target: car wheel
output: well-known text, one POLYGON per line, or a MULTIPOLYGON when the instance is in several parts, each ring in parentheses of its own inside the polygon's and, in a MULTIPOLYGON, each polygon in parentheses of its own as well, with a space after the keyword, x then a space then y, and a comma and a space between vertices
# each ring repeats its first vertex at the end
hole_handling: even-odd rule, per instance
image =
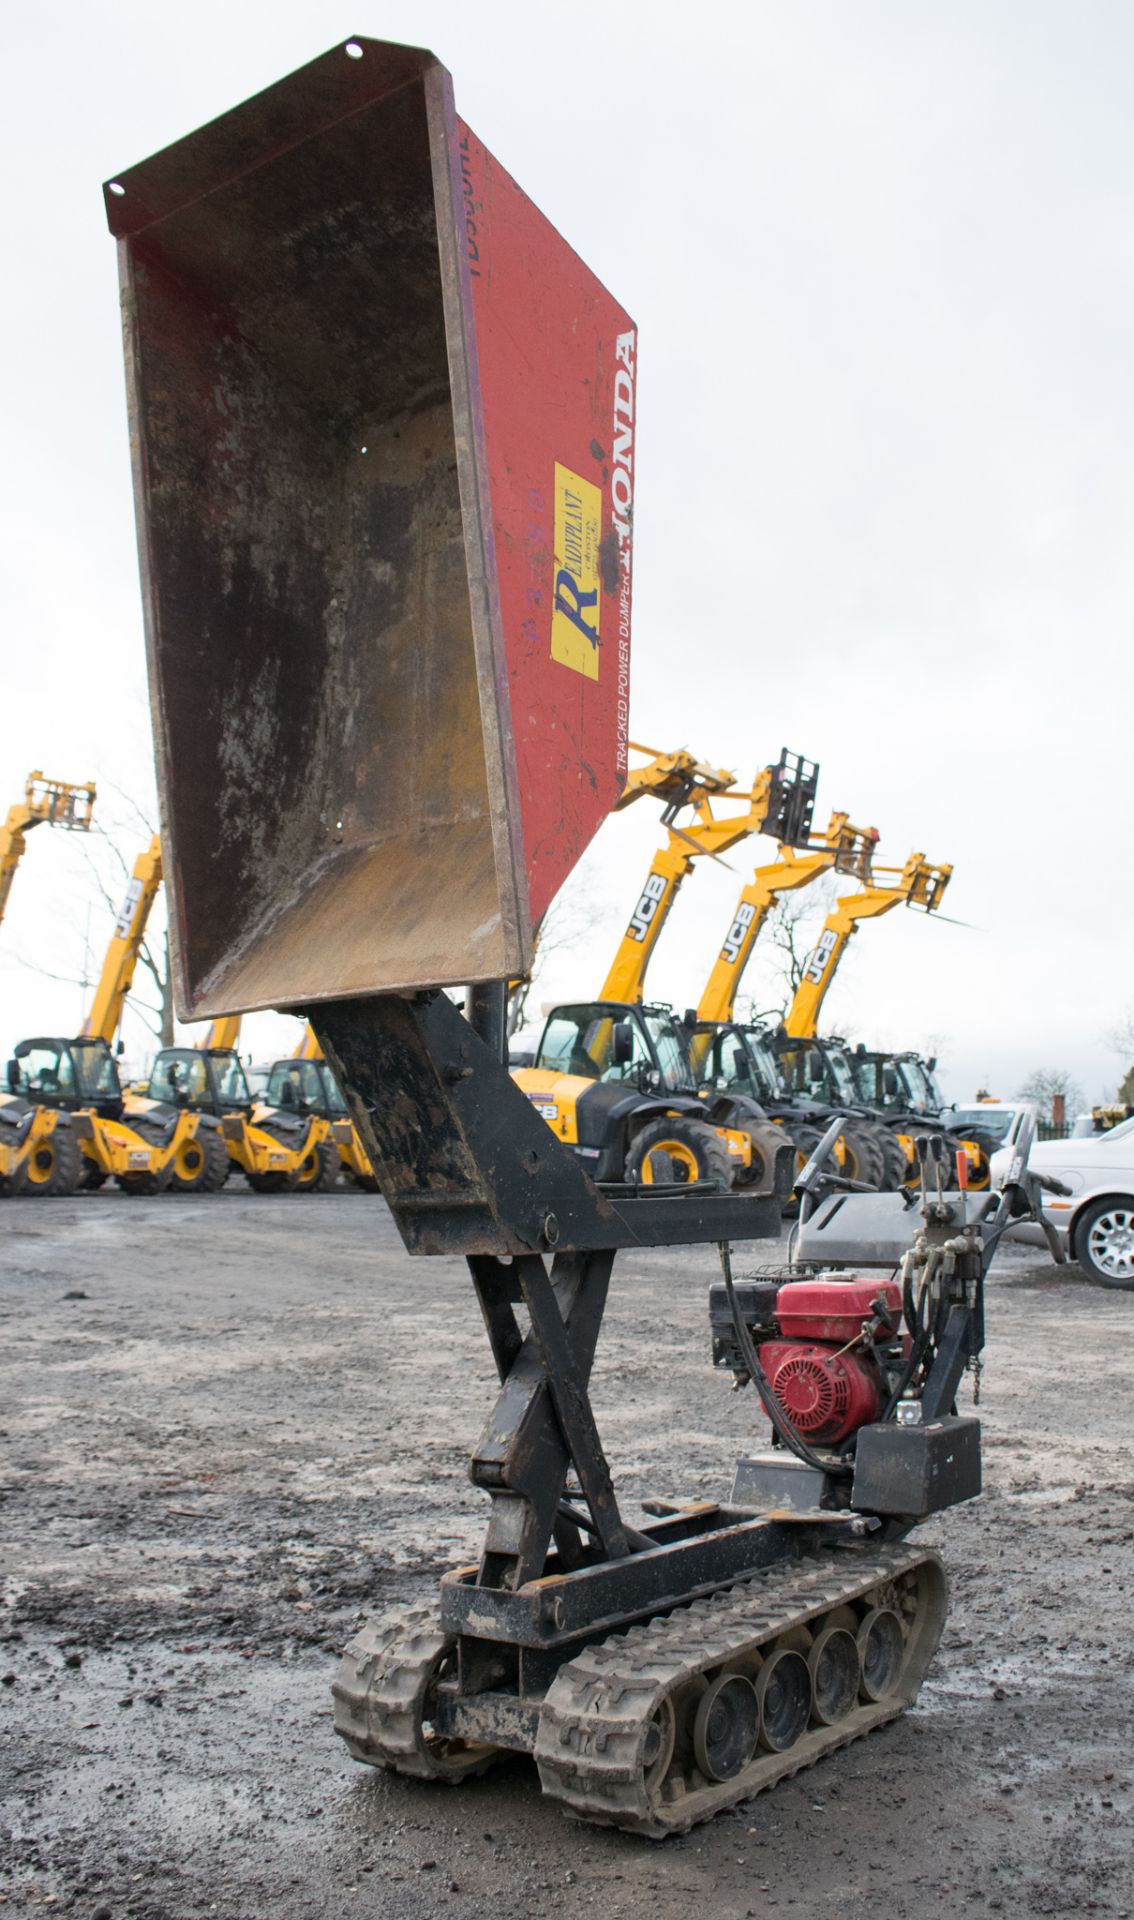
POLYGON ((1075 1258, 1086 1273, 1104 1287, 1120 1290, 1134 1290, 1134 1198, 1119 1198, 1096 1201, 1085 1210, 1076 1227, 1074 1243, 1075 1258))

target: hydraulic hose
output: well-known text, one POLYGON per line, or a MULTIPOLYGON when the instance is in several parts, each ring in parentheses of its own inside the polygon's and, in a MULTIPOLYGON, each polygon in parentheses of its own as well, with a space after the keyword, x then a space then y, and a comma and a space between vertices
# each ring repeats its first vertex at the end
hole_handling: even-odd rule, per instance
POLYGON ((741 1313, 733 1282, 729 1242, 720 1242, 718 1248, 726 1291, 738 1344, 744 1362, 765 1413, 782 1443, 809 1467, 824 1474, 850 1478, 852 1467, 822 1457, 811 1450, 791 1425, 777 1400, 761 1364, 750 1333, 741 1313))

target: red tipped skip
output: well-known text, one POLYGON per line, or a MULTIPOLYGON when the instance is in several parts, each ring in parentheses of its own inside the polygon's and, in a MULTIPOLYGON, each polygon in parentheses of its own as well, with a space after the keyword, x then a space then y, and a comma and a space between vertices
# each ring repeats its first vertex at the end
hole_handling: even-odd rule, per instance
POLYGON ((121 255, 143 586, 179 1010, 189 1017, 515 975, 530 965, 533 927, 619 795, 625 779, 637 357, 633 323, 456 113, 449 75, 430 53, 356 37, 110 183, 105 197, 121 255))

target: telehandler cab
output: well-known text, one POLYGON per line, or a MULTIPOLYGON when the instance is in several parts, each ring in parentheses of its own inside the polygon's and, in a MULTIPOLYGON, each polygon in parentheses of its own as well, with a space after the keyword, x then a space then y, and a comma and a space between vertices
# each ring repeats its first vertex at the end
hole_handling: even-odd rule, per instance
POLYGON ((365 1191, 376 1192, 378 1187, 371 1165, 340 1089, 322 1054, 318 1041, 308 1024, 292 1057, 274 1062, 269 1069, 264 1097, 278 1106, 287 1105, 300 1111, 319 1115, 327 1121, 337 1147, 342 1169, 351 1183, 365 1191))
POLYGON ((8 1092, 32 1104, 69 1114, 84 1158, 77 1184, 84 1189, 96 1189, 112 1178, 125 1194, 147 1197, 168 1187, 175 1154, 184 1139, 195 1136, 196 1121, 189 1132, 177 1123, 156 1123, 145 1132, 125 1122, 126 1104, 114 1054, 103 1036, 69 1038, 45 1037, 18 1042, 8 1066, 8 1092))
MULTIPOLYGON (((966 1198, 927 1178, 920 1216, 903 1195, 820 1195, 807 1221, 809 1274, 734 1280, 730 1246, 778 1232, 780 1200, 751 1190, 593 1182, 504 1067, 504 985, 529 971, 534 926, 622 788, 629 691, 637 338, 633 323, 456 114, 449 75, 429 52, 356 38, 107 185, 107 213, 119 241, 156 753, 168 827, 178 1008, 186 1019, 274 1004, 307 1017, 345 1095, 408 1253, 465 1257, 501 1386, 470 1469, 490 1508, 482 1553, 419 1603, 365 1624, 348 1645, 333 1688, 336 1727, 354 1758, 426 1781, 458 1783, 504 1755, 533 1754, 543 1790, 573 1816, 658 1838, 685 1829, 881 1726, 915 1700, 946 1619, 941 1555, 910 1537, 919 1520, 979 1491, 979 1424, 951 1407, 983 1340, 983 1278, 1002 1229, 1035 1200, 1020 1162, 1002 1193, 966 1198), (736 1348, 791 1477, 738 1473, 733 1500, 650 1501, 636 1523, 622 1510, 587 1389, 616 1251, 716 1243, 736 1348), (443 989, 472 983, 466 1019, 443 989)), ((805 1208, 822 1151, 800 1181, 805 1208)))
POLYGON ((711 1182, 721 1187, 754 1185, 762 1192, 788 1193, 792 1155, 785 1139, 748 1105, 734 1126, 734 1104, 703 1097, 693 1073, 685 1033, 668 1007, 601 1000, 557 1007, 548 1015, 532 1068, 513 1075, 541 1117, 582 1162, 591 1178, 603 1182, 711 1182), (730 1125, 716 1124, 727 1105, 730 1125))
POLYGON ((181 1109, 209 1116, 217 1123, 223 1159, 209 1164, 197 1190, 214 1192, 225 1183, 233 1166, 239 1168, 254 1191, 269 1193, 330 1189, 337 1176, 337 1150, 327 1125, 318 1117, 255 1100, 236 1048, 241 1023, 238 1015, 214 1020, 200 1045, 162 1049, 155 1058, 146 1099, 157 1110, 181 1109))
POLYGON ((861 1042, 846 1054, 859 1100, 890 1129, 902 1147, 906 1162, 903 1183, 916 1184, 917 1168, 914 1140, 925 1133, 939 1133, 951 1153, 963 1152, 967 1161, 967 1184, 973 1191, 984 1191, 991 1185, 990 1157, 1002 1143, 994 1127, 984 1133, 968 1119, 961 1133, 935 1079, 936 1058, 925 1059, 913 1051, 894 1053, 868 1049, 861 1042))

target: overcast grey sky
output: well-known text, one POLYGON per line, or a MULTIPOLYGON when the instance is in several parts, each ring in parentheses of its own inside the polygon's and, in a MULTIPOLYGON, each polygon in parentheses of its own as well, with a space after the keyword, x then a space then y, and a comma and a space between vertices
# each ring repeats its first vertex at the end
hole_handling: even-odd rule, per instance
MULTIPOLYGON (((951 1092, 965 1098, 980 1079, 1010 1093, 1030 1066, 1065 1063, 1095 1097, 1119 1074, 1106 1033, 1131 1006, 1128 806, 1134 497, 1134 9, 1112 0, 787 0, 732 6, 401 3, 100 6, 8 9, 1 107, 7 184, 0 340, 4 406, 0 807, 17 798, 30 766, 146 792, 150 761, 113 244, 104 227, 99 183, 354 32, 429 45, 453 71, 459 109, 640 324, 633 734, 751 774, 787 744, 821 760, 820 817, 836 806, 882 831, 881 857, 899 865, 913 847, 957 868, 944 908, 975 931, 896 912, 861 933, 828 1003, 833 1024, 892 1045, 939 1039, 951 1092)), ((76 1025, 81 994, 19 964, 36 955, 62 973, 81 965, 83 865, 67 837, 37 831, 0 936, 0 1040, 76 1025)), ((595 991, 658 833, 647 802, 603 829, 582 879, 610 908, 604 931, 550 966, 537 998, 595 991)), ((705 974, 742 878, 744 854, 688 880, 659 951, 650 990, 685 1005, 705 974)), ((251 1034, 258 1049, 287 1030, 269 1018, 251 1034)))

